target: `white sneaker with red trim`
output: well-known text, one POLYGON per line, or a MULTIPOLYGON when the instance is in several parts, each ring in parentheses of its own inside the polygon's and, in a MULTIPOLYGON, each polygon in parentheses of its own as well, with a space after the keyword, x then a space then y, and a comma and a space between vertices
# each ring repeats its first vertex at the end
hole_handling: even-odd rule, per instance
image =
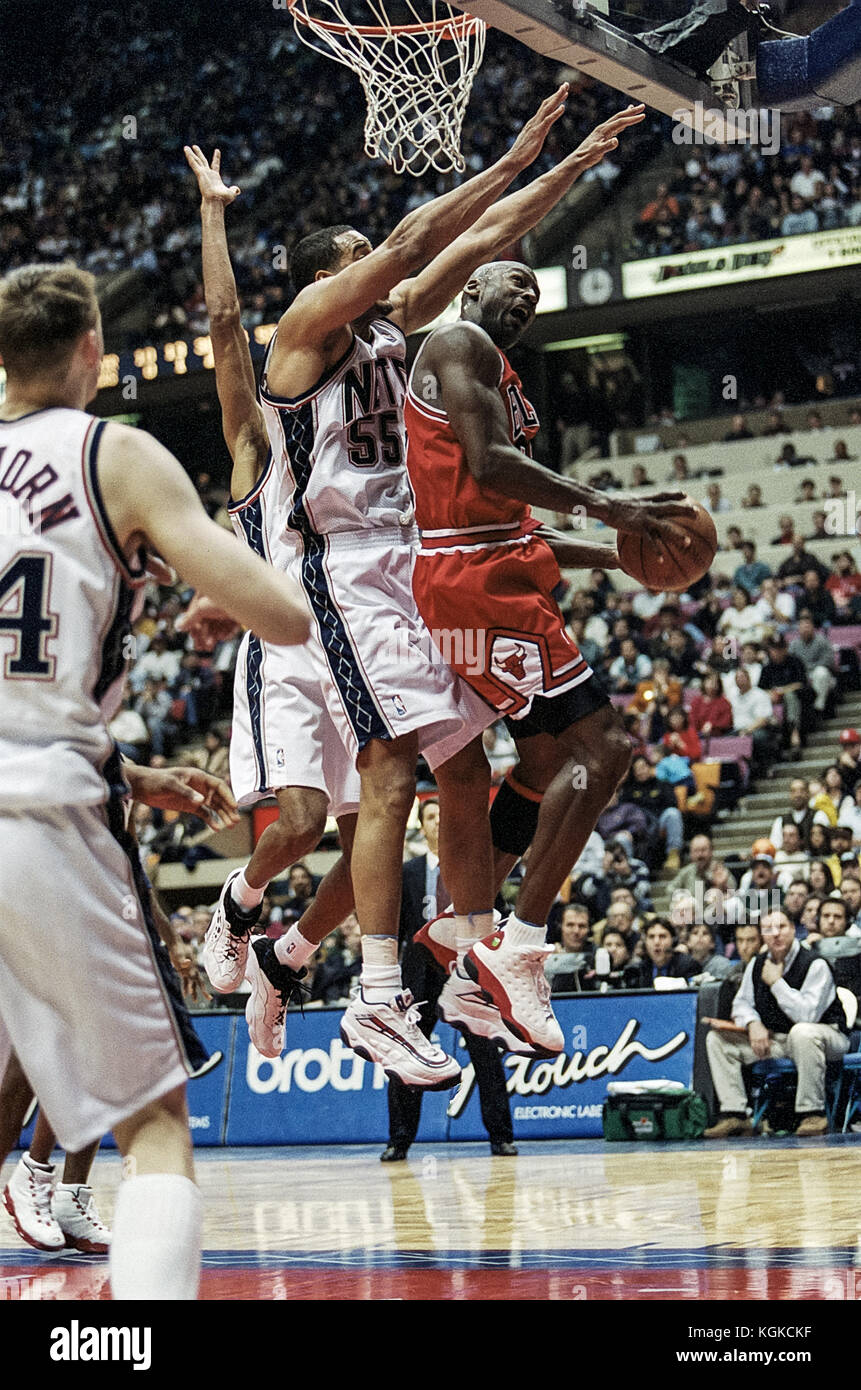
POLYGON ((396 1077, 406 1085, 429 1090, 448 1090, 460 1080, 461 1070, 459 1064, 428 1039, 419 1028, 420 1015, 419 1008, 408 991, 404 991, 383 1004, 371 1004, 366 1002, 360 989, 344 1013, 340 1030, 342 1040, 357 1053, 368 1061, 380 1064, 389 1077, 396 1077))
POLYGON ((111 1241, 111 1232, 103 1223, 98 1212, 92 1190, 88 1185, 75 1185, 59 1183, 55 1189, 52 1205, 53 1213, 64 1235, 66 1248, 73 1249, 85 1253, 107 1254, 111 1241))
POLYGON ((438 999, 438 1012, 443 1020, 457 1029, 494 1042, 505 1051, 521 1055, 534 1056, 534 1049, 508 1028, 495 1004, 488 1000, 483 989, 456 965, 449 976, 438 999))
POLYGON ((65 1247, 65 1237, 52 1211, 52 1201, 55 1173, 53 1165, 49 1171, 31 1166, 29 1153, 25 1153, 17 1165, 3 1193, 4 1204, 20 1237, 39 1251, 56 1254, 65 1247))
POLYGON ((449 907, 441 914, 427 922, 414 934, 413 941, 427 949, 437 962, 448 974, 457 960, 457 951, 453 908, 449 907))
POLYGON ((486 994, 498 1008, 503 1020, 510 1030, 540 1054, 554 1057, 564 1050, 564 1036, 550 1004, 550 987, 544 974, 544 962, 553 949, 546 946, 536 947, 506 944, 503 931, 497 931, 476 943, 464 957, 463 970, 486 994))

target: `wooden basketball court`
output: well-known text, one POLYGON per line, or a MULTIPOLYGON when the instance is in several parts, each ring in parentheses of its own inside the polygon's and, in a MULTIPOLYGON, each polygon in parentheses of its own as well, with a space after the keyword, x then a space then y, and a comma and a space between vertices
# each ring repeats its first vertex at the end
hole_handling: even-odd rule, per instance
MULTIPOLYGON (((198 1150, 198 1176, 207 1203, 201 1297, 205 1300, 759 1300, 856 1299, 861 1293, 857 1136, 808 1141, 765 1139, 715 1145, 607 1145, 600 1141, 523 1143, 518 1158, 492 1158, 484 1144, 416 1145, 407 1163, 382 1165, 379 1146, 198 1150)), ((108 1298, 107 1261, 100 1257, 76 1255, 50 1259, 19 1242, 4 1212, 0 1229, 0 1300, 84 1300, 108 1298)), ((102 1214, 109 1221, 120 1173, 116 1155, 98 1158, 92 1178, 102 1214)))

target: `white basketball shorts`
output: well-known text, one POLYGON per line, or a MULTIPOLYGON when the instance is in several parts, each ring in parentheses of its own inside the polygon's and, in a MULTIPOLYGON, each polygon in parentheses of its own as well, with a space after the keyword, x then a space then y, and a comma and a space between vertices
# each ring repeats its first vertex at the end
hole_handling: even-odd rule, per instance
POLYGON ((445 662, 419 616, 411 586, 417 535, 411 540, 399 529, 379 529, 306 538, 297 577, 310 603, 327 669, 324 691, 329 715, 353 761, 364 746, 373 739, 389 740, 415 731, 419 736, 419 748, 433 770, 481 734, 499 716, 445 662))
POLYGON ((148 925, 148 902, 141 896, 129 854, 120 842, 122 816, 112 830, 118 808, 62 807, 0 814, 0 1019, 61 1145, 73 1153, 110 1131, 116 1124, 185 1081, 196 1063, 187 1053, 178 1012, 171 1003, 148 925))
POLYGON ((272 646, 247 633, 239 649, 234 681, 234 700, 229 772, 234 794, 240 806, 249 806, 285 787, 306 787, 322 791, 328 796, 330 813, 336 817, 358 810, 360 781, 354 758, 349 755, 328 711, 323 686, 328 674, 322 650, 314 637, 304 646, 272 646))

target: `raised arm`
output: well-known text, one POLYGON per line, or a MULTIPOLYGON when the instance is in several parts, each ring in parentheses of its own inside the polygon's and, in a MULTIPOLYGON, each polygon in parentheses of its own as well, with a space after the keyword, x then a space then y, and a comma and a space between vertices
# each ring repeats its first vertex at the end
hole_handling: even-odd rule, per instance
POLYGON ((392 319, 400 324, 406 334, 416 332, 437 317, 460 291, 475 268, 494 259, 538 224, 561 199, 584 171, 598 163, 618 145, 618 136, 629 127, 641 123, 646 116, 643 104, 629 107, 595 128, 576 150, 553 169, 536 179, 525 188, 503 199, 490 208, 474 225, 443 251, 417 276, 398 285, 392 293, 392 319))
POLYGON ((267 564, 208 518, 190 481, 177 460, 154 439, 143 431, 115 424, 107 424, 98 454, 99 483, 107 516, 119 545, 127 555, 139 544, 151 544, 190 585, 204 593, 239 622, 273 645, 301 644, 309 637, 309 613, 300 590, 288 577, 267 564))
POLYGON ((323 276, 304 288, 284 315, 270 371, 273 389, 277 391, 278 359, 294 339, 306 345, 320 345, 333 333, 360 317, 380 301, 387 300, 392 288, 434 257, 479 218, 521 171, 535 160, 550 128, 563 113, 569 85, 564 82, 551 97, 547 98, 520 133, 510 151, 488 169, 448 193, 411 211, 378 248, 358 257, 336 275, 323 276))
POLYGON ((547 509, 590 516, 620 530, 640 532, 657 541, 667 536, 687 544, 686 536, 671 518, 695 515, 695 507, 683 494, 661 493, 643 500, 610 494, 557 475, 523 454, 510 440, 507 415, 498 389, 501 365, 500 357, 487 334, 476 325, 462 322, 434 333, 422 352, 422 368, 436 377, 451 427, 464 450, 469 470, 481 485, 511 498, 547 509))
POLYGON ((246 333, 241 323, 239 299, 229 254, 225 224, 225 208, 241 193, 237 186, 226 187, 220 172, 220 151, 215 149, 211 165, 197 145, 184 147, 186 158, 197 180, 201 195, 202 254, 204 288, 215 365, 216 387, 221 407, 223 433, 234 464, 230 489, 234 498, 242 498, 254 487, 264 467, 268 453, 268 441, 261 409, 258 403, 255 376, 246 333))

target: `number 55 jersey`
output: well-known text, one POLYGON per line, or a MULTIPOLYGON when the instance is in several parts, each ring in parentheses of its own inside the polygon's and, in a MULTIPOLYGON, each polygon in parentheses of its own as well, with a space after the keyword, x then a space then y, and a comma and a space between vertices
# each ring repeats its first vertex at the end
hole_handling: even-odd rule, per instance
MULTIPOLYGON (((406 388, 405 341, 400 329, 384 318, 372 321, 364 338, 355 335, 349 351, 310 390, 295 398, 277 397, 269 388, 267 368, 275 339, 270 345, 259 392, 271 451, 271 463, 254 492, 230 506, 234 527, 257 552, 292 575, 305 591, 315 622, 315 634, 302 655, 305 697, 309 660, 316 664, 320 703, 354 765, 358 753, 371 739, 390 740, 415 731, 430 766, 437 767, 472 740, 493 718, 493 711, 446 665, 419 617, 412 591, 412 571, 418 544, 412 493, 406 471, 403 408, 406 388)), ((320 785, 297 776, 297 761, 288 730, 308 718, 307 697, 291 716, 289 696, 279 699, 276 692, 290 686, 294 649, 256 648, 252 638, 237 674, 236 695, 248 733, 246 754, 238 747, 236 763, 246 782, 255 764, 258 783, 273 782, 270 753, 284 765, 293 785, 320 785)), ((235 786, 242 800, 254 793, 235 786)))

